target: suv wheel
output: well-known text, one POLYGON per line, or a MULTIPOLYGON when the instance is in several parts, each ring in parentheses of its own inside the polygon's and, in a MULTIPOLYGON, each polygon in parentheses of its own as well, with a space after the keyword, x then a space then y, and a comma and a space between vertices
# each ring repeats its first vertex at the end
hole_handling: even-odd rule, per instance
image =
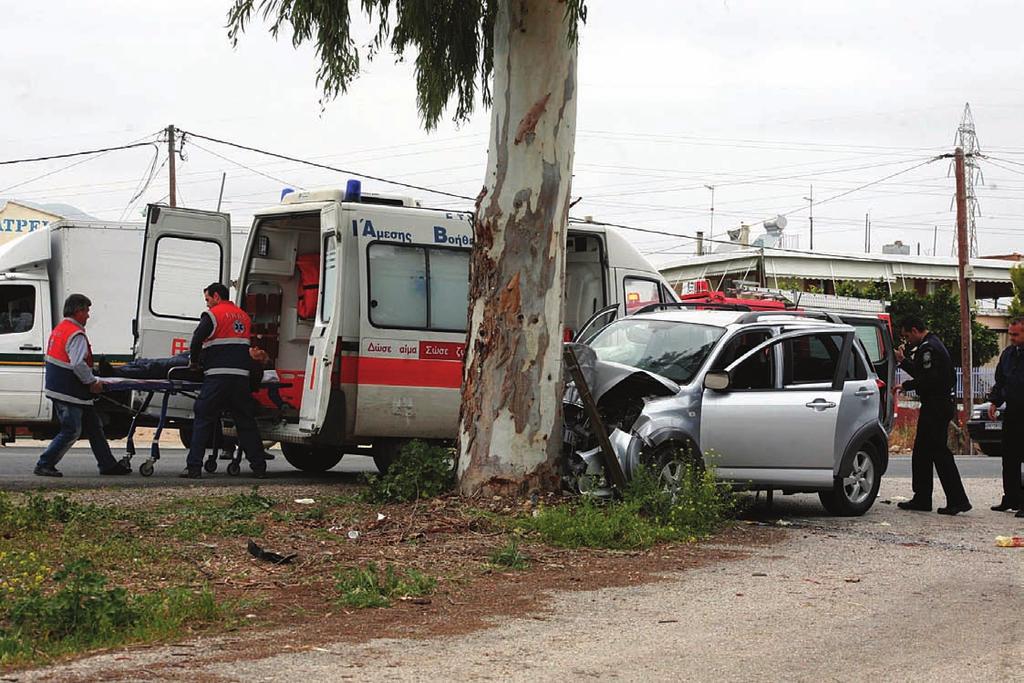
POLYGON ((833 490, 818 493, 822 504, 830 514, 841 516, 861 516, 870 509, 878 493, 881 477, 881 468, 876 449, 871 443, 865 442, 856 449, 851 458, 843 463, 840 472, 840 476, 835 478, 833 490))
POLYGON ((647 466, 656 477, 663 490, 671 495, 674 500, 679 492, 687 483, 687 478, 691 482, 700 476, 704 469, 704 462, 693 444, 672 441, 662 444, 648 452, 642 453, 640 457, 642 465, 647 466))

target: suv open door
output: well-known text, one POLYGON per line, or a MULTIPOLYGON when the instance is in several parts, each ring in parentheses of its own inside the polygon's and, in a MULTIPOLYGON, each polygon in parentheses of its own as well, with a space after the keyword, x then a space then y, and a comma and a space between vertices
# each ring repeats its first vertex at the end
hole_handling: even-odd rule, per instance
MULTIPOLYGON (((148 205, 147 217, 137 310, 133 328, 135 338, 134 353, 136 358, 162 358, 188 351, 192 334, 206 308, 202 290, 215 281, 230 286, 230 218, 227 214, 155 205, 148 205)), ((191 413, 191 400, 174 396, 170 405, 170 417, 185 417, 191 413)))
POLYGON ((885 387, 881 388, 881 397, 882 413, 880 418, 886 433, 891 433, 895 417, 895 407, 892 389, 895 383, 896 363, 894 343, 887 316, 883 317, 879 314, 838 312, 833 314, 834 321, 854 326, 856 335, 862 344, 877 376, 885 382, 885 387))

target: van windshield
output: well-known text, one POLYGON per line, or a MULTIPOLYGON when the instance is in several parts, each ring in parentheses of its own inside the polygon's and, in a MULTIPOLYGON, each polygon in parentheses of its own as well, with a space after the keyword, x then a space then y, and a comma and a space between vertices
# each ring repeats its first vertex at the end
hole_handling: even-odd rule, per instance
POLYGON ((661 375, 679 384, 688 384, 694 377, 718 341, 725 333, 725 328, 699 324, 648 319, 627 319, 610 324, 598 333, 589 343, 600 360, 629 365, 661 375))

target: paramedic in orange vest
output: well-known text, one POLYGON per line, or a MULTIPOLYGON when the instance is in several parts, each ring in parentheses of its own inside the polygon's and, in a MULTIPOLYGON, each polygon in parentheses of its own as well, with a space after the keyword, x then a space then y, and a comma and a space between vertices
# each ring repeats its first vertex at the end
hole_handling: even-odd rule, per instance
POLYGON ((184 478, 200 479, 205 447, 210 442, 222 412, 230 412, 235 422, 238 442, 249 461, 250 467, 257 478, 266 476, 266 458, 255 420, 249 377, 253 364, 250 354, 251 321, 249 315, 229 300, 230 295, 226 286, 220 283, 213 283, 203 290, 208 310, 204 311, 192 339, 190 350, 190 366, 198 369, 200 360, 203 373, 203 385, 194 407, 193 433, 185 469, 180 476, 184 478))
POLYGON ((40 457, 33 472, 38 476, 61 477, 62 473, 55 467, 82 434, 88 438, 101 475, 125 475, 131 472, 130 468, 115 460, 105 436, 101 420, 94 407, 95 396, 102 391, 102 385, 92 373, 92 352, 85 330, 85 325, 90 316, 91 301, 83 294, 70 294, 64 303, 63 312, 64 318, 53 330, 49 338, 45 359, 45 395, 52 400, 56 417, 60 425, 60 431, 40 457))

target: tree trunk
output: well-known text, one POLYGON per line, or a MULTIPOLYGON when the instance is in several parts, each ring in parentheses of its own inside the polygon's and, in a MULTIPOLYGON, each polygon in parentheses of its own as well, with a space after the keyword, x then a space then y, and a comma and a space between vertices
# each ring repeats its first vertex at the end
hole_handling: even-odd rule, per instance
POLYGON ((562 372, 561 355, 565 246, 576 117, 576 47, 569 42, 564 2, 556 0, 504 0, 499 3, 494 36, 494 97, 486 182, 478 198, 470 273, 469 330, 460 422, 459 486, 463 495, 523 493, 533 489, 552 490, 558 486, 561 419, 562 372))

